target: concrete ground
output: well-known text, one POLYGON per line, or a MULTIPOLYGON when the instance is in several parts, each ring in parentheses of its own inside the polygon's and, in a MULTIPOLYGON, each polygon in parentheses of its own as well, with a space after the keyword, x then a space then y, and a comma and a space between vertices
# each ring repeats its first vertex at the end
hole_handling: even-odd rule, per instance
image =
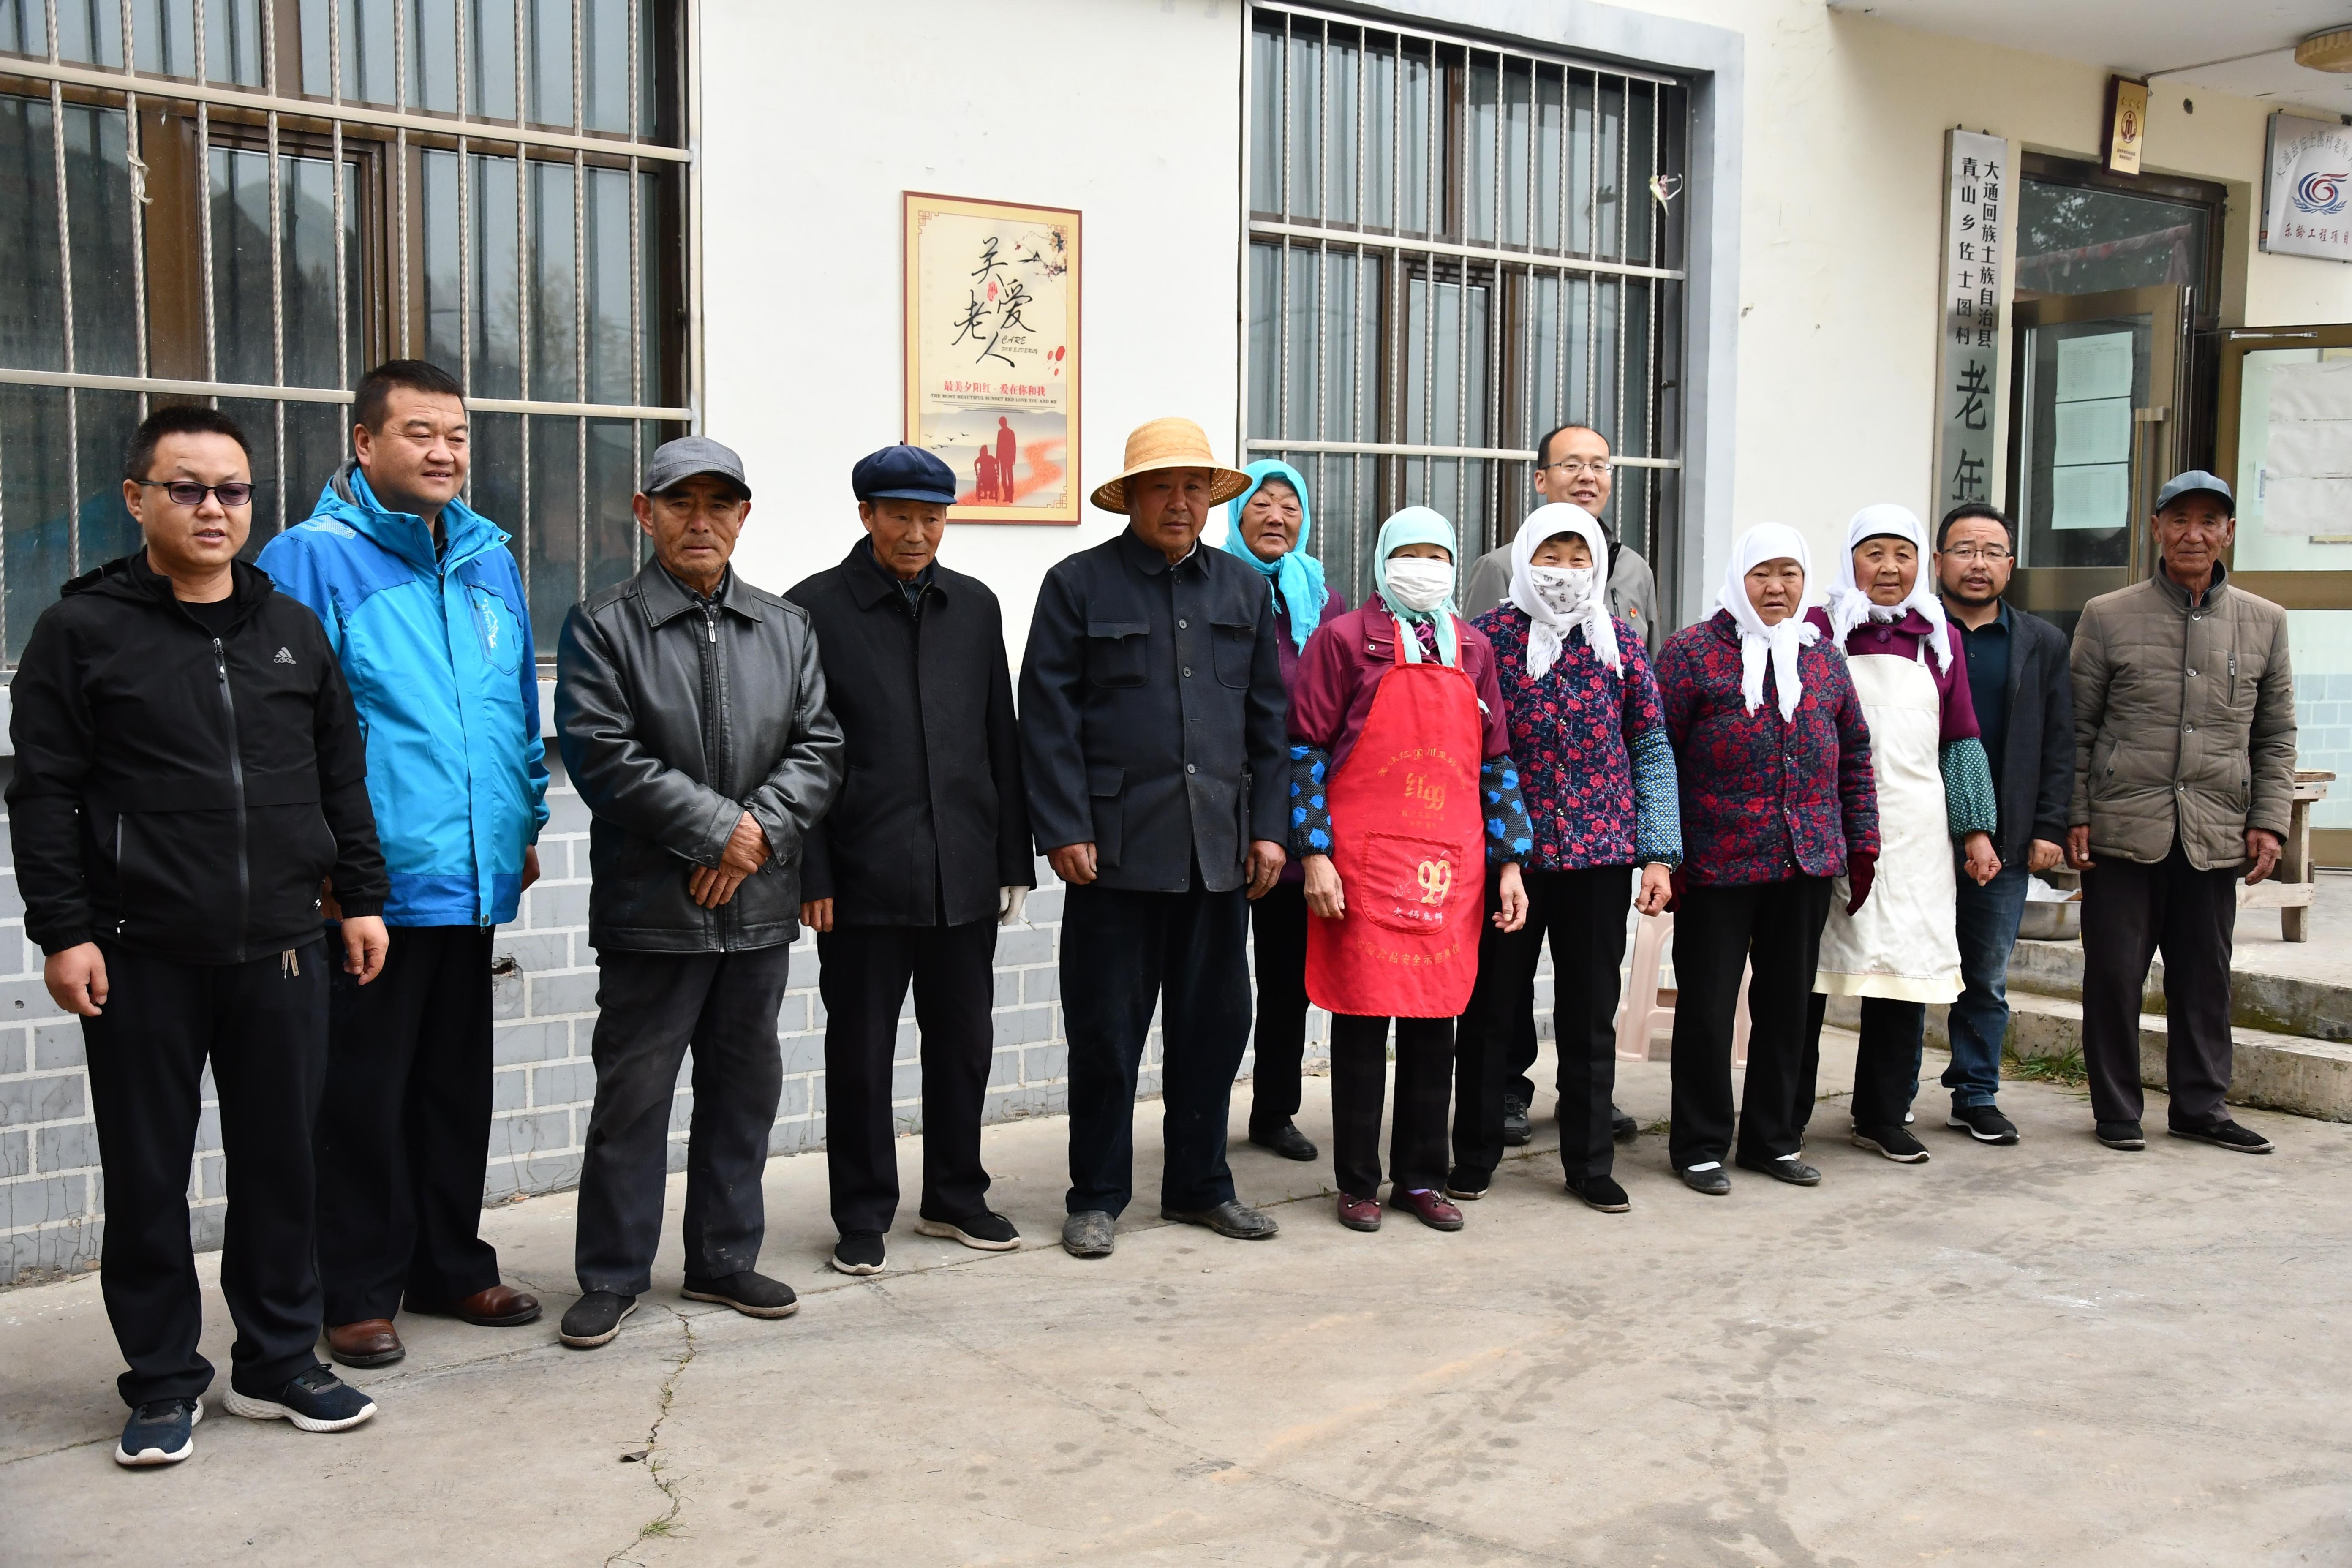
POLYGON ((2309 942, 2291 942, 2284 941, 2278 910, 2244 910, 2239 915, 2233 937, 2232 967, 2235 972, 2276 975, 2326 984, 2352 985, 2352 871, 2321 871, 2318 876, 2318 895, 2308 920, 2309 942))
MULTIPOLYGON (((570 1196, 505 1205, 487 1217, 510 1275, 547 1297, 551 1321, 509 1331, 408 1320, 405 1363, 360 1374, 383 1413, 353 1434, 318 1437, 226 1415, 215 1399, 188 1464, 131 1473, 111 1465, 117 1363, 93 1277, 0 1293, 0 1561, 15 1563, 925 1563, 2209 1564, 2352 1563, 2352 1388, 2343 1375, 2352 1273, 2352 1127, 2249 1112, 2280 1151, 2256 1159, 2159 1137, 2144 1154, 2102 1150, 2078 1092, 2029 1082, 2004 1089, 2022 1144, 1982 1149, 1943 1129, 1932 1055, 1919 1109, 1933 1163, 1901 1168, 1851 1148, 1834 1096, 1814 1121, 1815 1191, 1739 1173, 1729 1199, 1703 1199, 1674 1183, 1654 1131, 1619 1157, 1634 1211, 1602 1216, 1563 1198, 1547 1126, 1452 1237, 1397 1218, 1370 1237, 1339 1228, 1324 1192, 1329 1171, 1236 1148, 1244 1195, 1279 1205, 1280 1238, 1249 1245, 1158 1222, 1150 1176, 1112 1259, 1081 1264, 1059 1251, 1064 1123, 1045 1118, 989 1133, 997 1199, 1033 1241, 1022 1253, 986 1256, 899 1230, 887 1275, 855 1283, 819 1266, 830 1239, 821 1155, 770 1164, 768 1268, 803 1291, 802 1313, 779 1324, 677 1300, 677 1190, 656 1290, 613 1346, 577 1353, 556 1343, 552 1318, 570 1301, 570 1196)), ((1619 1098, 1648 1124, 1666 1111, 1666 1066, 1625 1068, 1619 1098)), ((206 1353, 226 1366, 226 1318, 208 1287, 206 1353)), ((1139 1116, 1139 1170, 1157 1170, 1157 1105, 1139 1116)), ((1315 1079, 1304 1123, 1324 1141, 1327 1098, 1315 1079)))

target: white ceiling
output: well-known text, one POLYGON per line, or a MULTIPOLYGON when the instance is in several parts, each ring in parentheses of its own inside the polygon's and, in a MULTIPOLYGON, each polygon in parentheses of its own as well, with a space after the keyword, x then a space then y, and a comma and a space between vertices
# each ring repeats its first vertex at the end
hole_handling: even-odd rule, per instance
POLYGON ((2312 70, 2294 64, 2292 49, 2300 38, 2333 26, 2352 26, 2352 0, 1828 0, 1831 9, 1873 16, 1927 30, 2095 65, 2130 76, 2161 75, 2161 83, 2194 87, 2339 114, 2352 114, 2352 77, 2312 70))

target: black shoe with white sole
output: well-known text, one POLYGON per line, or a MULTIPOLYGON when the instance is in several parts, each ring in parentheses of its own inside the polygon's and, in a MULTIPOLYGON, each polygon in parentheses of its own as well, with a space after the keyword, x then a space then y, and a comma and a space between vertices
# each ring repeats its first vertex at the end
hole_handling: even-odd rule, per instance
POLYGON ((1005 1216, 985 1209, 975 1215, 952 1220, 919 1217, 916 1228, 921 1234, 957 1241, 967 1247, 983 1250, 1004 1251, 1018 1249, 1021 1244, 1020 1233, 1005 1216))
POLYGON ((592 1290, 583 1294, 563 1316, 559 1330, 559 1339, 567 1346, 584 1349, 601 1347, 615 1338, 624 1321, 637 1310, 637 1297, 606 1290, 592 1290))
POLYGON ((1595 1210, 1605 1213, 1622 1213, 1630 1211, 1630 1200, 1622 1186, 1608 1174, 1569 1179, 1566 1183, 1566 1193, 1580 1199, 1595 1210))
POLYGON ((2018 1143, 2020 1135, 2017 1126, 1991 1104, 1955 1106, 1948 1120, 1947 1127, 1966 1131, 1979 1142, 2005 1145, 2018 1143))
POLYGON ((232 1384, 224 1403, 230 1413, 256 1420, 287 1419, 302 1431, 317 1433, 338 1432, 359 1426, 376 1415, 377 1405, 361 1391, 341 1382, 326 1365, 314 1365, 266 1397, 245 1394, 232 1384))
POLYGON ((1929 1158, 1929 1152, 1907 1129, 1901 1127, 1866 1129, 1857 1126, 1851 1136, 1855 1147, 1876 1152, 1892 1161, 1907 1163, 1926 1163, 1929 1158))
POLYGON ((1765 1160, 1738 1159, 1734 1162, 1742 1169, 1767 1174, 1786 1184, 1805 1186, 1817 1186, 1822 1176, 1818 1169, 1806 1163, 1795 1153, 1765 1160))
POLYGON ((2168 1129, 2172 1136, 2201 1142, 2237 1152, 2252 1153, 2269 1153, 2274 1149, 2271 1141, 2234 1121, 2226 1120, 2211 1127, 2203 1129, 2186 1129, 2176 1127, 2168 1129))
POLYGON ((884 1234, 871 1230, 845 1233, 837 1243, 829 1259, 830 1266, 836 1271, 851 1276, 866 1276, 882 1272, 887 1260, 884 1234))
POLYGON ((688 1276, 680 1292, 687 1300, 722 1303, 745 1315, 763 1319, 782 1319, 796 1312, 799 1303, 791 1286, 748 1269, 721 1279, 699 1280, 688 1276))
POLYGON ((1727 1195, 1731 1189, 1731 1184, 1727 1171, 1719 1161, 1709 1161, 1679 1170, 1677 1173, 1685 1185, 1705 1195, 1727 1195))
POLYGON ((195 1398, 179 1398, 152 1402, 134 1408, 127 1422, 113 1458, 121 1467, 147 1467, 173 1464, 185 1460, 193 1454, 192 1427, 203 1418, 203 1401, 195 1398))
POLYGON ((2096 1123, 2095 1131, 2097 1139, 2101 1143, 2112 1149, 2129 1151, 2144 1151, 2146 1144, 2142 1126, 2138 1121, 2103 1121, 2096 1123))
POLYGON ((1491 1176, 1482 1176, 1465 1168, 1457 1167, 1448 1174, 1444 1190, 1449 1199, 1458 1202, 1478 1201, 1486 1195, 1491 1184, 1491 1176))

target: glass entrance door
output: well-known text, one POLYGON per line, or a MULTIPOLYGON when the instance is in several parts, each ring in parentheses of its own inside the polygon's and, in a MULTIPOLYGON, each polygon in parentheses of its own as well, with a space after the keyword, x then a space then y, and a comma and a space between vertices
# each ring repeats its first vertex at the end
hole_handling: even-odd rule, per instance
POLYGON ((2090 597, 2130 584, 2149 569, 2146 526, 2155 489, 2174 468, 2184 438, 2181 426, 2187 289, 2158 285, 2084 295, 2043 297, 2014 306, 2009 508, 2018 528, 2020 560, 2012 592, 2026 606, 2068 628, 2090 597))

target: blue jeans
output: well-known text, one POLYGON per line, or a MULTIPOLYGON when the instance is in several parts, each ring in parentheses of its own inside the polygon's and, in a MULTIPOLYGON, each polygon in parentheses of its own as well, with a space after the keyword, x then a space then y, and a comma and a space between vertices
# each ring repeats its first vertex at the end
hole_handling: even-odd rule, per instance
POLYGON ((1996 1103, 2003 1042, 2011 1017, 2006 997, 2006 973, 2025 903, 2029 872, 2022 864, 2004 867, 1990 883, 1981 888, 1963 874, 1958 879, 1956 915, 1956 931, 1964 982, 1963 994, 1949 1006, 1950 1063, 1941 1081, 1952 1093, 1954 1109, 1996 1103))

